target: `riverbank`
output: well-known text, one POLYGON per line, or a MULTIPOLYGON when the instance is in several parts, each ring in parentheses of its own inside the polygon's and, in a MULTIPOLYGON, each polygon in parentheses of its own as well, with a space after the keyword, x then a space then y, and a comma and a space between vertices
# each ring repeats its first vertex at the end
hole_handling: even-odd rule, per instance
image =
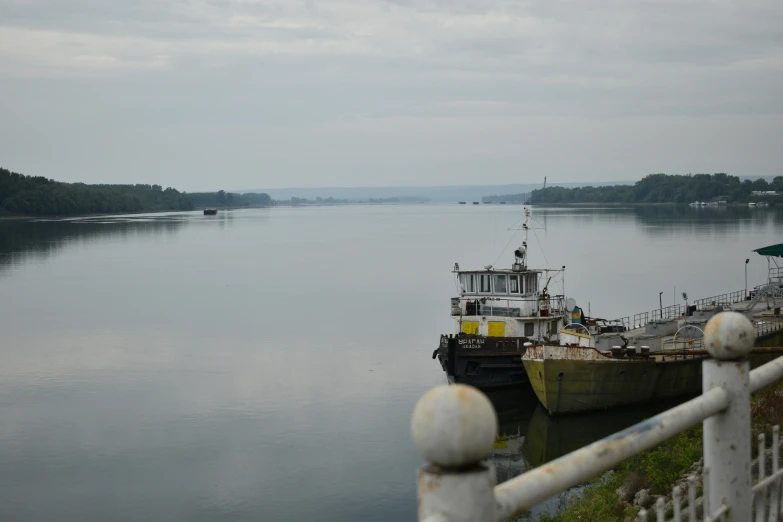
MULTIPOLYGON (((583 491, 581 495, 573 497, 560 513, 553 515, 543 514, 538 518, 539 522, 583 522, 587 521, 634 522, 640 508, 651 508, 659 496, 670 501, 673 486, 679 483, 689 474, 701 471, 700 463, 703 453, 703 434, 701 425, 697 425, 654 448, 639 454, 623 463, 613 470, 595 478, 583 491)), ((766 434, 767 441, 771 441, 773 425, 783 425, 783 382, 778 382, 754 394, 751 399, 751 440, 755 441, 760 434, 766 434)), ((753 459, 758 457, 757 444, 752 444, 753 459)), ((696 496, 701 496, 701 482, 696 496)), ((516 520, 531 520, 522 518, 516 520)))

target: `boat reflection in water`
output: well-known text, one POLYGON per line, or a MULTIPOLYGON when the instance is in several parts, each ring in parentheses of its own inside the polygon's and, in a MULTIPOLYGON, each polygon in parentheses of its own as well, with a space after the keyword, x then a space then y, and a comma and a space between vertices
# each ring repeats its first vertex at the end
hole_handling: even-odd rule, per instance
POLYGON ((683 401, 668 401, 653 405, 620 408, 603 411, 551 417, 529 389, 513 390, 486 392, 498 415, 498 435, 491 454, 488 460, 495 470, 497 483, 501 483, 603 438, 615 433, 673 407, 683 401))
POLYGON ((531 388, 521 388, 504 391, 489 391, 485 392, 492 403, 498 415, 498 433, 492 451, 488 460, 495 470, 496 480, 498 484, 531 470, 531 466, 524 456, 524 448, 531 419, 537 409, 541 408, 531 388))

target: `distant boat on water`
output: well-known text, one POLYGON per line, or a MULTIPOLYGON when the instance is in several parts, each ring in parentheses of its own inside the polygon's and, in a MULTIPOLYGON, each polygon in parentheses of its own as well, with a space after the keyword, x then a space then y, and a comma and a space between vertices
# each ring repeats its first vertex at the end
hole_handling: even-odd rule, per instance
POLYGON ((203 212, 204 215, 216 215, 217 213, 217 209, 213 209, 204 209, 203 212))
POLYGON ((467 203, 464 201, 459 201, 460 206, 461 205, 465 205, 467 203))
POLYGON ((479 205, 479 202, 478 201, 474 201, 473 204, 474 205, 479 205))

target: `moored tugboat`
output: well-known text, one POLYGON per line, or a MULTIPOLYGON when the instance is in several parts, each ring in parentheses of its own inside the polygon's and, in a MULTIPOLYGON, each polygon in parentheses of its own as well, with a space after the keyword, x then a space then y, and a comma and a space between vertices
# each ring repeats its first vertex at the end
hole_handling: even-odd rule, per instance
POLYGON ((453 272, 459 287, 459 296, 451 299, 451 314, 455 322, 455 333, 441 336, 439 346, 432 356, 438 359, 450 382, 467 384, 483 389, 513 386, 530 386, 521 356, 527 348, 535 343, 550 342, 557 344, 560 330, 567 324, 564 295, 549 295, 549 285, 553 278, 563 276, 565 266, 557 270, 529 268, 527 264, 527 233, 530 228, 530 211, 525 207, 525 219, 522 229, 526 234, 525 241, 514 252, 515 259, 510 269, 498 269, 488 265, 482 270, 462 270, 456 263, 453 272))
MULTIPOLYGON (((548 290, 553 277, 561 281, 564 270, 540 270, 527 267, 527 238, 514 253, 516 259, 509 270, 487 266, 482 270, 462 270, 456 264, 453 271, 459 287, 459 296, 451 299, 451 314, 455 322, 455 333, 441 336, 439 348, 434 352, 451 383, 469 384, 482 389, 516 386, 531 389, 549 414, 574 413, 670 399, 697 394, 701 388, 701 361, 708 356, 703 344, 703 331, 709 318, 723 311, 740 312, 751 320, 756 330, 755 347, 749 355, 752 368, 783 355, 783 269, 775 259, 783 257, 783 244, 755 250, 768 259, 768 282, 748 292, 743 290, 697 300, 690 306, 684 292, 685 307, 674 305, 610 321, 585 316, 574 300, 560 295, 550 295, 548 290)), ((530 211, 526 208, 524 230, 529 230, 530 211)))

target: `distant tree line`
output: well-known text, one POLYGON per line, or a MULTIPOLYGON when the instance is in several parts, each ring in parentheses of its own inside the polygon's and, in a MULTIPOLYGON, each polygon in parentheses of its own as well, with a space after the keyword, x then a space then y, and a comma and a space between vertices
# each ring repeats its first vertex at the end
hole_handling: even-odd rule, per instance
POLYGON ((242 194, 227 192, 221 190, 217 192, 189 193, 187 195, 195 208, 208 207, 248 207, 267 206, 272 205, 272 199, 267 193, 246 193, 242 194))
POLYGON ((373 204, 398 203, 423 203, 428 201, 427 198, 411 196, 404 196, 400 197, 355 199, 345 199, 329 197, 325 198, 319 197, 312 199, 292 197, 288 200, 276 200, 273 204, 280 205, 289 205, 293 206, 310 205, 337 205, 360 204, 368 203, 373 204))
POLYGON ((483 203, 495 203, 499 202, 514 203, 524 203, 528 201, 530 197, 530 193, 520 193, 516 194, 510 194, 487 196, 482 198, 483 203))
POLYGON ((89 185, 81 183, 64 183, 38 176, 28 176, 0 168, 0 215, 4 214, 60 216, 102 213, 112 213, 179 210, 183 211, 206 206, 262 206, 271 204, 271 198, 266 194, 233 194, 224 192, 187 194, 170 187, 164 189, 161 185, 135 184, 103 184, 89 185))
MULTIPOLYGON (((617 185, 609 186, 568 188, 553 186, 533 191, 530 199, 533 204, 540 203, 688 203, 698 201, 706 201, 725 200, 730 203, 745 202, 752 200, 763 200, 767 196, 753 196, 752 192, 783 191, 783 176, 776 176, 771 183, 762 178, 755 180, 742 180, 737 176, 733 176, 722 173, 712 174, 678 175, 656 174, 649 175, 632 185, 617 185)), ((777 200, 779 197, 769 197, 777 200)))
POLYGON ((166 210, 190 210, 193 206, 185 195, 172 188, 163 189, 160 185, 88 185, 81 183, 64 183, 37 176, 27 176, 4 169, 0 169, 0 209, 6 213, 30 215, 65 215, 166 210))

